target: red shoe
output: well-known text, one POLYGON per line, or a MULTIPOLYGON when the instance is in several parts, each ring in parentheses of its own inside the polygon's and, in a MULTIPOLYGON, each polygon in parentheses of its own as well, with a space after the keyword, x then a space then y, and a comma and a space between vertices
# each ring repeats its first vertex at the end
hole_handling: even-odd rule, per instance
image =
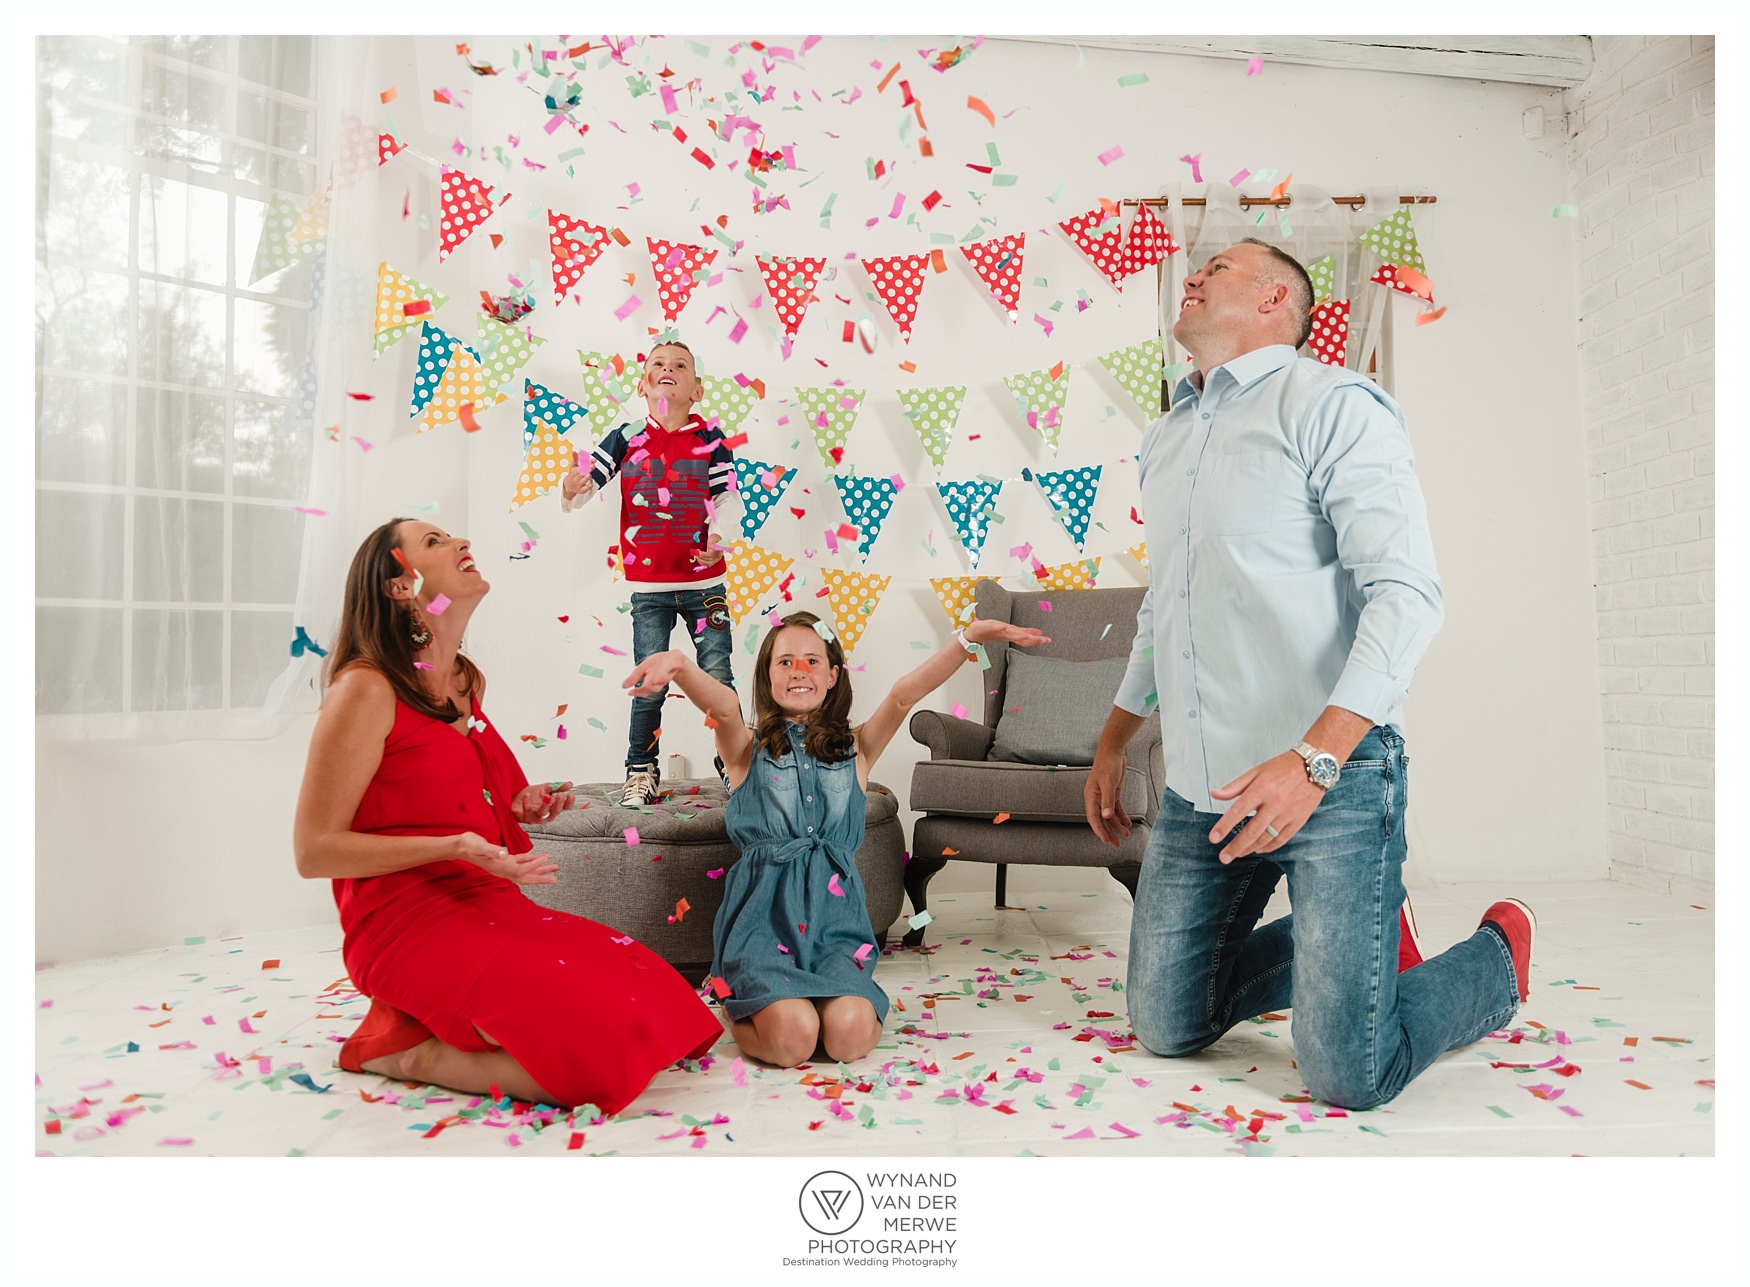
POLYGON ((1505 899, 1495 903, 1488 908, 1478 927, 1491 926, 1499 932, 1508 946, 1514 970, 1519 1001, 1523 1004, 1529 996, 1529 971, 1536 923, 1534 914, 1526 904, 1516 899, 1505 899))
POLYGON ((1398 970, 1399 974, 1421 964, 1424 959, 1420 946, 1412 907, 1407 893, 1400 910, 1400 939, 1398 947, 1398 970))
POLYGON ((379 1000, 373 999, 370 1011, 354 1033, 342 1046, 336 1059, 340 1067, 350 1072, 364 1072, 364 1063, 409 1049, 432 1037, 430 1030, 409 1016, 379 1000))

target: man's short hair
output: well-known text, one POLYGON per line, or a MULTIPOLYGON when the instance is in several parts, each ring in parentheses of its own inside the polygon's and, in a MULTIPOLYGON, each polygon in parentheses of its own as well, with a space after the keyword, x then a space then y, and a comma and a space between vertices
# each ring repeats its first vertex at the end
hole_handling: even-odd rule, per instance
POLYGON ((1289 287, 1289 306, 1292 318, 1297 326, 1293 347, 1297 350, 1305 344, 1311 333, 1311 313, 1313 305, 1313 290, 1309 274, 1298 260, 1278 247, 1258 238, 1244 238, 1241 243, 1262 246, 1279 266, 1270 272, 1271 281, 1281 282, 1289 287))

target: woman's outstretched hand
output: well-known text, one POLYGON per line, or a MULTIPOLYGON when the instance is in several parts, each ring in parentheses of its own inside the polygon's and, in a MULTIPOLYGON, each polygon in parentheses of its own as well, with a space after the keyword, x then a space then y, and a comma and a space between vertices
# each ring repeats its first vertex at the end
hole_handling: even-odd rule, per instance
POLYGON ((639 663, 622 684, 634 697, 654 695, 671 682, 684 666, 686 659, 679 651, 671 650, 656 654, 639 663))
POLYGON ((538 783, 526 787, 513 798, 511 805, 512 814, 519 824, 544 823, 556 818, 561 812, 576 807, 571 781, 562 782, 538 783))
POLYGON ((965 638, 971 643, 984 644, 1001 640, 1019 646, 1032 646, 1044 643, 1051 643, 1051 639, 1036 628, 1016 626, 1010 623, 989 619, 978 619, 964 629, 965 638))
POLYGON ((547 854, 535 852, 513 855, 506 849, 470 832, 456 837, 459 858, 471 862, 492 874, 508 879, 518 884, 546 884, 557 883, 558 866, 547 854))

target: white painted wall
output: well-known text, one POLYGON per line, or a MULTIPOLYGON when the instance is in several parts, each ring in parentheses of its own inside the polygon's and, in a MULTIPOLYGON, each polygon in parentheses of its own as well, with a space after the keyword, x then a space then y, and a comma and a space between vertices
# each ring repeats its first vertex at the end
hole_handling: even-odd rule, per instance
MULTIPOLYGON (((436 170, 405 155, 377 174, 382 256, 455 297, 436 321, 467 341, 479 289, 504 290, 506 270, 538 274, 541 305, 527 320, 547 339, 527 374, 564 394, 582 397, 577 348, 643 350, 652 305, 617 324, 611 313, 630 293, 654 300, 642 236, 698 240, 700 221, 723 212, 746 245, 719 286, 701 287, 680 322, 707 371, 763 377, 770 393, 748 425, 750 453, 803 469, 786 500, 809 510, 800 524, 780 508, 761 541, 796 556, 841 516, 810 440, 778 400, 792 384, 846 383, 870 389, 846 461, 908 482, 867 567, 896 577, 853 658, 861 710, 919 658, 911 641, 945 641, 947 626, 924 577, 968 572, 932 499, 933 474, 891 391, 900 384, 971 386, 944 478, 1108 461, 1088 553, 1106 554, 1101 584, 1132 584, 1134 474, 1112 464, 1135 449, 1144 420, 1095 359, 1153 333, 1156 303, 1146 289, 1113 290, 1052 225, 1109 197, 1152 195, 1190 180, 1180 154, 1201 152, 1206 179, 1270 167, 1336 193, 1381 185, 1439 196, 1416 220, 1444 319, 1413 329, 1408 300, 1396 302, 1395 382, 1409 415, 1447 594, 1448 622, 1421 667, 1411 704, 1413 878, 1586 879, 1604 874, 1604 807, 1571 223, 1548 216, 1568 195, 1562 139, 1523 140, 1520 113, 1536 103, 1559 115, 1559 95, 1525 87, 1278 65, 1248 79, 1243 63, 990 42, 945 75, 922 67, 915 51, 936 41, 829 39, 758 80, 779 87, 773 104, 735 106, 766 126, 768 147, 794 142, 801 174, 774 177, 794 210, 754 215, 725 143, 709 173, 688 154, 710 131, 682 94, 687 147, 647 128, 656 99, 627 97, 624 67, 586 73, 591 128, 575 181, 552 156, 578 140, 542 133, 537 103, 509 77, 473 79, 442 39, 419 42, 419 80, 403 70, 395 122, 418 151, 448 158, 451 139, 490 145, 514 133, 546 172, 473 163, 516 195, 488 227, 507 239, 495 253, 482 234, 444 265, 400 206, 435 210, 436 170), (930 250, 929 231, 962 236, 981 216, 1029 235, 1021 323, 1010 327, 949 244, 947 274, 928 276, 913 344, 902 350, 883 310, 862 300, 863 272, 841 258, 930 250), (829 255, 842 271, 823 286, 787 363, 765 331, 754 252, 829 255), (545 279, 547 204, 626 229, 634 247, 613 249, 587 274, 585 300, 554 312, 545 279), (1074 365, 1065 438, 1056 461, 1017 424, 1000 376, 1062 360, 1074 365), (935 157, 922 162, 895 84, 878 95, 872 62, 898 59, 922 107, 935 157), (874 311, 883 341, 872 358, 838 340, 843 319, 874 311), (427 78, 474 95, 472 114, 431 104, 427 78), (988 141, 1017 184, 997 189, 965 163, 989 164, 988 141), (742 345, 730 345, 716 305, 739 309, 753 326, 742 345), (945 199, 917 228, 904 220, 933 189, 945 199), (865 157, 899 164, 880 182, 866 178, 865 157), (997 129, 963 106, 971 94, 991 105, 997 129), (1096 156, 1117 143, 1125 155, 1108 169, 1096 156), (1117 77, 1137 71, 1148 84, 1120 89, 1117 77), (835 191, 830 229, 817 213, 835 191), (861 89, 848 108, 831 91, 861 89)), ((451 426, 416 439, 402 418, 415 355, 408 344, 372 365, 366 335, 348 380, 370 379, 379 449, 357 459, 358 534, 414 499, 443 499, 438 521, 471 536, 495 586, 468 642, 491 679, 488 709, 536 777, 618 778, 627 708, 616 683, 630 663, 599 648, 631 649, 623 583, 609 580, 602 551, 616 536, 608 502, 565 516, 551 497, 506 514, 522 451, 515 403, 484 412, 476 437, 451 426), (520 562, 521 518, 541 534, 532 558, 520 562), (539 752, 514 739, 525 732, 549 739, 539 752)), ((288 830, 307 729, 266 743, 160 747, 38 746, 39 849, 38 957, 58 959, 329 916, 326 890, 292 875, 288 830), (83 808, 83 784, 103 781, 110 808, 83 808)), ((1007 548, 1028 539, 1048 564, 1076 556, 1036 493, 1010 483, 980 572, 1018 572, 1007 548)), ((718 94, 741 83, 723 62, 730 40, 704 37, 713 60, 699 60, 671 37, 653 55, 718 94)), ((1107 879, 1103 874, 1013 870, 1011 901, 1107 879)), ((902 734, 876 773, 903 796, 918 749, 902 734)), ((710 756, 703 727, 678 716, 664 741, 702 766, 710 756)), ((988 870, 951 864, 934 889, 987 889, 988 870)), ((975 705, 978 679, 966 669, 938 697, 975 705)), ((473 57, 508 64, 509 44, 473 39, 473 57)), ((821 581, 799 564, 803 607, 821 581)))

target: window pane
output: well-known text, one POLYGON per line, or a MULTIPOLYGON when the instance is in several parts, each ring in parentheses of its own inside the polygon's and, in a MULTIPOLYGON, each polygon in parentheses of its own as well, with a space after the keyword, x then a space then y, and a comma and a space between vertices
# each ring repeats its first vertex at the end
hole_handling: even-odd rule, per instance
POLYGON ((293 152, 309 151, 310 111, 271 96, 240 90, 238 100, 238 134, 246 139, 293 152))
POLYGON ((241 603, 268 604, 291 604, 297 601, 298 574, 301 562, 305 516, 287 508, 276 508, 255 504, 239 503, 233 506, 233 563, 232 600, 241 603))
POLYGON ((128 362, 127 349, 128 284, 124 276, 63 265, 38 268, 38 330, 42 366, 125 376, 128 362))
POLYGON ((183 72, 146 58, 141 66, 141 107, 145 113, 163 118, 176 125, 203 132, 218 133, 226 130, 225 108, 226 90, 224 83, 200 75, 183 72))
POLYGON ((218 602, 223 598, 224 504, 217 501, 198 501, 142 496, 136 498, 134 597, 135 602, 218 602))
POLYGON ((56 90, 79 96, 104 99, 119 104, 125 99, 128 79, 128 54, 125 48, 103 38, 87 36, 44 36, 37 41, 39 79, 56 90))
POLYGON ((123 531, 126 503, 122 495, 66 492, 39 488, 37 495, 36 534, 36 595, 42 598, 121 599, 123 587, 123 531))
POLYGON ((138 391, 136 439, 136 485, 155 489, 222 493, 224 489, 225 450, 225 402, 220 397, 144 388, 138 391))
POLYGON ((240 38, 239 75, 242 79, 276 87, 285 92, 305 97, 315 97, 311 74, 313 37, 306 35, 245 35, 240 38))
POLYGON ((209 709, 223 705, 223 613, 216 611, 137 609, 133 612, 132 707, 136 711, 209 709))
POLYGON ((226 280, 228 223, 226 195, 219 191, 169 180, 146 178, 142 185, 139 234, 139 265, 142 270, 223 286, 226 280))
POLYGON ((50 255, 77 261, 81 266, 128 269, 128 237, 131 175, 121 168, 83 161, 56 151, 48 155, 48 195, 41 212, 41 226, 46 250, 50 255))
POLYGON ((120 711, 121 702, 123 614, 121 608, 39 607, 36 611, 35 665, 36 711, 40 715, 120 711))
POLYGON ((37 409, 37 478, 50 481, 103 483, 121 486, 125 481, 128 389, 125 384, 45 375, 40 380, 40 399, 37 409))
POLYGON ((300 500, 307 495, 313 433, 307 417, 299 417, 296 404, 273 404, 239 398, 234 405, 233 454, 233 492, 240 496, 300 500))
POLYGON ((58 139, 79 140, 90 145, 126 152, 130 149, 129 132, 132 116, 124 110, 57 94, 50 98, 46 110, 48 128, 58 139))
POLYGON ((290 612, 237 612, 232 615, 232 664, 231 707, 261 707, 265 702, 269 688, 291 662, 290 645, 296 632, 290 612))
POLYGON ((221 389, 225 383, 225 296, 221 293, 141 280, 139 313, 140 377, 149 380, 221 389))
POLYGON ((233 387, 238 390, 289 396, 293 391, 307 352, 308 310, 238 297, 235 306, 235 332, 233 362, 233 387))
POLYGON ((229 39, 223 36, 146 36, 137 39, 145 49, 216 70, 224 70, 228 63, 229 39))

